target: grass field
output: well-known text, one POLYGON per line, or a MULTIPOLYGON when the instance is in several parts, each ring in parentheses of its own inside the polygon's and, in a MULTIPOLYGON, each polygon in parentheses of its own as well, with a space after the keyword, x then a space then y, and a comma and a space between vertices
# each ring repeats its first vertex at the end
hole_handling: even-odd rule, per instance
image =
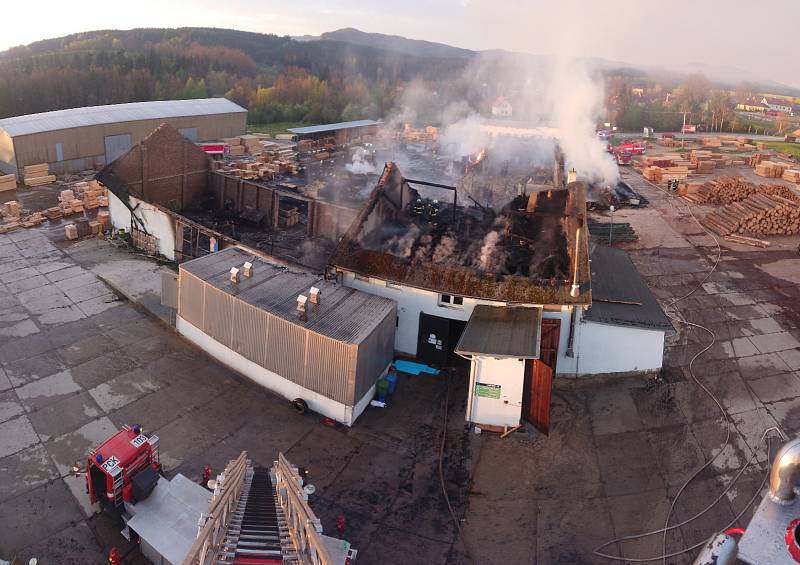
POLYGON ((273 135, 283 133, 290 133, 286 131, 289 128, 301 127, 308 126, 313 124, 306 122, 276 122, 278 123, 258 124, 248 124, 248 130, 255 133, 265 133, 273 135))
POLYGON ((774 141, 776 142, 766 142, 765 144, 766 148, 770 150, 779 152, 788 153, 792 155, 796 158, 800 159, 800 143, 796 143, 780 142, 774 141))

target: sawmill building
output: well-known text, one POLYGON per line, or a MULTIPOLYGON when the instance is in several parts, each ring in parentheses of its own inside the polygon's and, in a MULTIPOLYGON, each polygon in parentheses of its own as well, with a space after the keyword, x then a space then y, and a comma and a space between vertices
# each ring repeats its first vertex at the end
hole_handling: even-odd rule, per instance
POLYGON ((68 109, 0 119, 0 170, 8 174, 15 174, 25 166, 47 162, 53 174, 99 168, 113 161, 142 140, 162 123, 169 123, 192 141, 216 140, 245 133, 247 110, 224 98, 141 102, 68 109))
POLYGON ((481 207, 443 206, 433 219, 413 215, 413 204, 425 192, 424 182, 405 179, 393 163, 389 163, 370 198, 338 245, 330 262, 343 285, 394 300, 397 304, 396 351, 437 366, 456 365, 461 358, 469 361, 470 383, 466 419, 474 423, 495 426, 517 426, 522 419, 546 433, 548 426, 552 377, 655 371, 662 367, 665 336, 673 327, 623 250, 597 248, 590 254, 586 226, 586 185, 579 181, 517 197, 495 214, 481 207))

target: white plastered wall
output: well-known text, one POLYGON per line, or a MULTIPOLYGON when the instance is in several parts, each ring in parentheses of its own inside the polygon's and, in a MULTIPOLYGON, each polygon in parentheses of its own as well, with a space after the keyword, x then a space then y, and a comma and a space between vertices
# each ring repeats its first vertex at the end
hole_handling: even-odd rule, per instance
POLYGON ((182 335, 222 363, 260 385, 290 400, 300 398, 304 400, 310 409, 350 427, 375 396, 374 384, 360 400, 352 407, 331 399, 314 391, 305 388, 251 361, 217 341, 190 323, 178 316, 176 320, 176 330, 182 335))
POLYGON ((605 373, 642 372, 660 370, 663 363, 663 356, 665 332, 660 330, 651 330, 626 326, 597 323, 583 320, 576 327, 579 345, 576 349, 576 368, 574 372, 579 376, 605 373))
MULTIPOLYGON (((170 260, 175 260, 175 243, 176 239, 174 218, 151 204, 131 196, 128 196, 130 208, 136 208, 135 212, 136 216, 145 227, 147 232, 157 238, 159 254, 170 260)), ((109 210, 111 222, 115 228, 130 231, 132 224, 131 212, 116 195, 109 191, 109 210)), ((142 225, 137 224, 140 230, 142 225)))
POLYGON ((513 358, 496 358, 477 356, 471 362, 470 395, 466 420, 478 424, 497 426, 518 426, 521 416, 521 411, 524 382, 524 360, 513 358), (500 398, 492 398, 475 394, 477 384, 499 385, 500 398))

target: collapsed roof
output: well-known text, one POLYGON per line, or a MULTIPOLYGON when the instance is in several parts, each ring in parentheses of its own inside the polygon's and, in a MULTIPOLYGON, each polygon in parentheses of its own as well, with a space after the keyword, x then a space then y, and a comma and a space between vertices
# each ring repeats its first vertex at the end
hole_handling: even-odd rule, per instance
POLYGON ((535 192, 513 196, 499 211, 478 205, 466 207, 458 204, 458 191, 451 186, 452 202, 424 200, 425 183, 405 179, 395 164, 390 162, 386 166, 369 199, 335 250, 330 263, 337 269, 441 293, 501 302, 528 304, 590 304, 591 300, 586 229, 582 229, 585 221, 586 187, 580 182, 570 183, 567 188, 541 187, 535 192))

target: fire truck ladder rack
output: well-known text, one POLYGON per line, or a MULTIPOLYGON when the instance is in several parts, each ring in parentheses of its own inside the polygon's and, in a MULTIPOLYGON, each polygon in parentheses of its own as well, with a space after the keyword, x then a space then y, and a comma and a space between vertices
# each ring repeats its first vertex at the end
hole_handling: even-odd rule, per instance
POLYGON ((281 454, 271 470, 260 468, 254 470, 244 451, 237 459, 231 461, 219 477, 208 513, 201 515, 198 536, 184 560, 182 565, 249 565, 273 563, 283 563, 295 565, 334 565, 322 539, 322 524, 309 508, 298 470, 281 454))

